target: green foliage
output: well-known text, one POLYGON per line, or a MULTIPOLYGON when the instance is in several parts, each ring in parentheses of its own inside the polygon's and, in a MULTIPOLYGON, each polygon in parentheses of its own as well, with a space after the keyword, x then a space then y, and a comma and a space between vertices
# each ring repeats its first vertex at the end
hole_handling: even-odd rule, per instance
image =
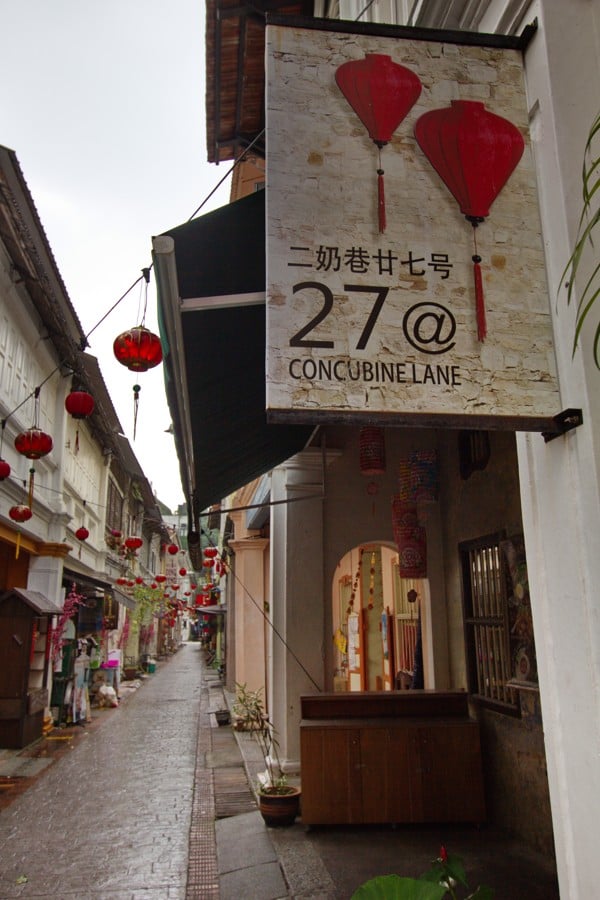
MULTIPOLYGON (((455 900, 464 895, 455 892, 459 885, 465 892, 469 891, 464 865, 460 857, 448 854, 443 846, 438 857, 433 861, 429 869, 417 879, 394 875, 380 876, 370 880, 358 888, 350 900, 442 900, 448 896, 455 900)), ((493 900, 494 893, 490 887, 480 886, 473 892, 465 895, 465 900, 493 900)))
POLYGON ((232 707, 234 714, 244 730, 250 732, 258 743, 266 765, 266 776, 265 781, 259 783, 259 791, 274 793, 285 793, 289 791, 286 777, 281 768, 278 752, 278 745, 275 735, 274 728, 265 710, 261 688, 252 692, 245 684, 236 683, 236 698, 232 707))
POLYGON ((442 900, 446 893, 445 887, 420 880, 392 875, 377 877, 365 883, 353 894, 351 900, 442 900))
MULTIPOLYGON (((560 284, 567 288, 567 301, 569 305, 574 298, 575 283, 578 273, 589 248, 594 246, 593 238, 595 229, 600 221, 600 160, 594 147, 600 134, 600 112, 594 120, 585 145, 582 175, 582 192, 583 206, 579 222, 575 246, 563 273, 560 284)), ((576 322, 573 344, 573 353, 575 353, 583 326, 592 308, 600 295, 600 262, 592 262, 592 270, 577 303, 576 322)), ((593 355, 596 366, 600 369, 600 323, 594 332, 593 355)))

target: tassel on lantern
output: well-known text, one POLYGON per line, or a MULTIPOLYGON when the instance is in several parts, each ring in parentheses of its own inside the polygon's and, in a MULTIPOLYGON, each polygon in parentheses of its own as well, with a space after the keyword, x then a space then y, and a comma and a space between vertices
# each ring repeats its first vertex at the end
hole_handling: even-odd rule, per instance
POLYGON ((138 384, 133 385, 134 399, 134 416, 133 431, 133 435, 134 441, 136 436, 137 422, 139 402, 139 394, 142 387, 138 384))
POLYGON ((35 470, 33 466, 29 471, 29 477, 28 500, 28 506, 30 509, 32 508, 34 491, 34 482, 35 470))
POLYGON ((379 233, 381 234, 385 233, 386 225, 385 192, 384 187, 384 170, 380 168, 377 170, 378 180, 378 213, 379 233))
POLYGON ((477 335, 480 342, 484 342, 487 334, 487 330, 484 297, 481 268, 481 257, 476 254, 472 256, 473 263, 474 279, 476 302, 477 335))

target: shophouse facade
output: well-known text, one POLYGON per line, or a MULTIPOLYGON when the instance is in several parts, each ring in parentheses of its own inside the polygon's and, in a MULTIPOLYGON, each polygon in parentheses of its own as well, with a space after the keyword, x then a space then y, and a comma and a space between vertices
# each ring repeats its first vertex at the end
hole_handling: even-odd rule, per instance
MULTIPOLYGON (((314 407, 315 413, 251 421, 234 417, 252 401, 244 377, 266 350, 267 368, 277 354, 251 316, 270 275, 264 271, 240 285, 229 282, 214 260, 207 287, 189 282, 187 236, 209 259, 212 239, 228 214, 223 210, 171 232, 154 244, 173 358, 166 362, 186 374, 189 393, 170 397, 180 445, 187 440, 188 478, 186 484, 192 522, 200 523, 203 509, 269 470, 269 524, 235 513, 234 553, 254 553, 253 576, 231 601, 231 616, 243 615, 244 629, 235 629, 235 655, 227 664, 246 678, 261 679, 255 659, 249 664, 239 642, 261 654, 264 641, 270 706, 290 768, 300 760, 300 696, 343 689, 380 692, 403 687, 418 667, 425 689, 467 691, 480 726, 488 818, 549 853, 555 848, 562 897, 592 897, 597 881, 594 817, 600 789, 597 761, 599 634, 595 595, 598 576, 598 372, 593 359, 593 327, 582 333, 577 351, 572 354, 575 308, 567 305, 561 280, 575 240, 581 208, 581 170, 585 143, 597 113, 599 11, 584 0, 567 6, 553 2, 421 3, 388 7, 372 4, 360 18, 372 26, 353 25, 361 10, 350 5, 316 10, 318 14, 344 18, 330 45, 339 48, 339 34, 352 35, 350 56, 360 56, 372 38, 434 40, 442 57, 461 56, 461 30, 501 36, 530 34, 520 50, 527 113, 520 127, 526 138, 539 202, 547 315, 551 324, 558 403, 552 422, 495 427, 493 422, 429 424, 366 415, 357 407, 351 416, 314 407), (398 537, 393 520, 394 498, 406 488, 402 479, 423 464, 434 489, 418 497, 418 548, 428 564, 408 577, 399 570, 398 537), (216 354, 227 355, 223 373, 212 356, 202 372, 185 365, 190 352, 173 309, 178 309, 189 331, 196 316, 200 334, 216 336, 216 354), (494 574, 503 571, 502 606, 481 616, 476 606, 477 577, 492 558, 494 574), (361 466, 361 427, 384 426, 385 465, 366 477, 361 466), (237 432, 226 433, 227 460, 202 456, 223 425, 236 420, 237 432), (266 608, 274 627, 263 638, 264 618, 253 623, 239 603, 266 608), (377 29, 376 22, 438 31, 434 34, 377 29), (216 382, 223 388, 212 423, 208 390, 216 382), (485 629, 504 636, 500 646, 482 646, 485 629), (200 432, 194 422, 202 404, 209 404, 200 432), (264 424, 271 441, 258 442, 264 424), (569 428, 560 434, 566 410, 569 428)), ((238 36, 255 34, 256 21, 242 29, 242 13, 208 4, 208 136, 209 158, 215 163, 261 149, 263 123, 253 101, 259 51, 238 36), (220 41, 238 37, 245 78, 226 79, 220 41)), ((260 196, 250 194, 230 207, 229 251, 250 272, 261 252, 253 237, 261 221, 260 196)), ((290 62, 289 30, 302 42, 311 26, 327 34, 329 24, 276 21, 266 31, 277 59, 290 62)), ((449 79, 434 92, 437 105, 459 98, 466 82, 449 79)), ((265 501, 264 480, 230 500, 233 508, 265 501)), ((334 121, 330 147, 310 160, 316 172, 344 132, 334 121)), ((592 251, 575 285, 580 294, 596 263, 592 251)), ((367 167, 369 145, 356 120, 355 139, 367 167)), ((510 247, 520 239, 517 221, 500 242, 510 247)), ((356 177, 356 192, 374 182, 356 177)), ((267 218, 267 246, 272 235, 272 220, 267 218)), ((517 287, 506 300, 521 296, 517 287)))
MULTIPOLYGON (((88 641, 89 660, 99 666, 115 653, 124 661, 124 647, 137 604, 129 584, 160 570, 167 535, 155 497, 123 432, 103 380, 97 358, 85 353, 86 337, 66 291, 14 151, 0 147, 0 302, 2 309, 2 344, 0 354, 0 403, 2 419, 2 458, 11 469, 0 484, 0 592, 3 596, 0 635, 3 650, 2 685, 0 692, 0 743, 4 746, 22 746, 41 736, 43 723, 71 721, 75 711, 68 701, 76 692, 75 659, 79 642, 88 641), (52 437, 52 450, 36 460, 18 453, 14 439, 34 428, 52 437), (71 393, 85 394, 95 402, 92 414, 75 417, 68 412, 65 402, 71 393), (13 641, 12 635, 30 627, 33 652, 31 666, 27 652, 22 659, 14 649, 28 643, 13 641), (78 598, 68 622, 61 619, 66 595, 78 598), (132 535, 139 536, 140 548, 131 552, 124 543, 132 535)), ((128 652, 139 665, 140 647, 131 641, 128 652)), ((108 673, 114 684, 115 668, 108 673)))

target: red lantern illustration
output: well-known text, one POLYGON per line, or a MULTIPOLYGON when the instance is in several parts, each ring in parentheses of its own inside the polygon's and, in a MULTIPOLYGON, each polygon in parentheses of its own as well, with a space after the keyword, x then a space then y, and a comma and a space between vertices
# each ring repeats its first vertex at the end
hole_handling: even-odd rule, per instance
POLYGON ((2 481, 9 477, 11 470, 10 465, 4 460, 0 458, 0 481, 2 481))
POLYGON ((83 541, 87 540, 89 536, 89 530, 82 526, 75 531, 75 536, 78 540, 83 541))
POLYGON ((348 102, 368 130, 369 136, 379 149, 378 186, 378 208, 379 232, 384 234, 386 223, 383 172, 381 165, 381 150, 391 139, 394 132, 413 106, 421 93, 421 82, 417 75, 407 68, 393 62, 390 56, 383 54, 366 54, 364 59, 348 61, 337 68, 335 76, 336 82, 348 102))
POLYGON ((487 333, 482 279, 480 266, 481 258, 477 252, 476 229, 489 213, 489 208, 504 186, 520 160, 524 150, 524 140, 518 128, 507 120, 487 110, 481 101, 452 101, 451 106, 426 113, 417 120, 415 134, 418 143, 431 164, 459 204, 461 211, 473 226, 474 250, 473 259, 476 300, 478 340, 484 341, 487 333))
MULTIPOLYGON (((93 397, 85 391, 73 391, 65 398, 65 407, 67 411, 74 419, 79 420, 87 418, 92 414, 95 405, 93 397)), ((79 446, 79 428, 77 425, 74 452, 78 454, 79 446)))

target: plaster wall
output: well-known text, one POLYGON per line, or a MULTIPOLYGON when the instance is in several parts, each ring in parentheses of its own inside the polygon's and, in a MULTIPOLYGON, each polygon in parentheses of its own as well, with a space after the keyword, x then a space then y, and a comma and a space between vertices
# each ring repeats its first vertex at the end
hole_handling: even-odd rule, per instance
MULTIPOLYGON (((526 55, 526 79, 539 191, 550 297, 557 298, 552 307, 562 407, 581 407, 585 424, 562 438, 545 445, 534 435, 519 435, 518 446, 523 511, 529 570, 556 852, 561 896, 581 900, 595 895, 600 877, 600 859, 596 851, 596 811, 600 803, 600 768, 597 761, 600 742, 600 615, 596 589, 600 581, 600 555, 597 548, 600 529, 599 469, 600 409, 599 374, 594 365, 590 345, 599 318, 594 310, 579 350, 572 356, 574 308, 568 308, 559 282, 574 241, 581 207, 581 171, 585 141, 598 108, 597 87, 600 82, 600 5, 581 0, 567 4, 546 0, 531 4, 527 18, 538 17, 539 29, 526 55)), ((584 279, 597 262, 597 248, 593 248, 585 263, 584 279)), ((577 283, 575 303, 580 295, 582 283, 577 283)))

